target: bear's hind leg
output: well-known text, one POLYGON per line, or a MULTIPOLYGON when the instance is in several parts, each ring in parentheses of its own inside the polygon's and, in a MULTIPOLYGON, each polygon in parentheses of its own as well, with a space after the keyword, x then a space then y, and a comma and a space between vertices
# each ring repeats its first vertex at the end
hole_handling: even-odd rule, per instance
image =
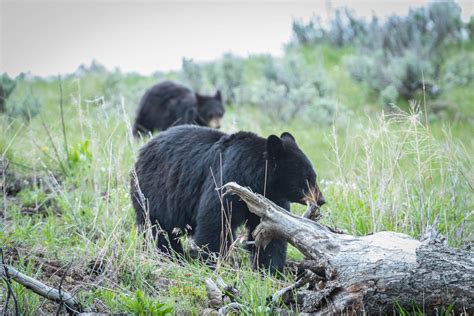
MULTIPOLYGON (((260 267, 261 268, 270 269, 271 273, 283 272, 283 269, 286 261, 287 251, 287 241, 283 239, 274 239, 263 249, 262 247, 258 248, 253 245, 250 247, 253 257, 253 262, 254 268, 260 267)), ((252 233, 260 222, 260 218, 253 213, 247 222, 248 231, 248 241, 253 241, 254 239, 252 233)), ((280 202, 274 202, 278 205, 290 212, 290 203, 285 201, 280 202)))
POLYGON ((232 217, 232 210, 222 209, 219 197, 214 189, 214 186, 209 186, 207 190, 202 194, 196 214, 194 232, 192 237, 195 243, 200 249, 200 257, 209 264, 213 263, 219 254, 227 254, 235 233, 235 221, 232 217))
POLYGON ((196 244, 201 250, 200 255, 202 259, 207 260, 210 258, 210 255, 219 253, 221 249, 221 234, 220 225, 219 223, 217 230, 215 225, 199 225, 196 230, 195 234, 193 235, 193 239, 196 244))
POLYGON ((203 260, 210 262, 214 261, 219 254, 226 254, 233 239, 234 238, 235 228, 225 224, 226 229, 222 230, 222 223, 218 220, 212 220, 208 222, 201 222, 196 229, 193 239, 197 246, 201 249, 200 256, 203 260))
POLYGON ((267 245, 266 249, 253 247, 252 250, 253 258, 253 262, 254 268, 260 268, 269 269, 271 273, 282 273, 285 265, 287 252, 287 244, 286 240, 280 239, 274 239, 267 245))

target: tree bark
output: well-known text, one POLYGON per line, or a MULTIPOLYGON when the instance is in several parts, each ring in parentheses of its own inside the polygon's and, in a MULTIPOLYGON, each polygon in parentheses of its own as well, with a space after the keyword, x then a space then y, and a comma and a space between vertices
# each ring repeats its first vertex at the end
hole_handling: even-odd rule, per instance
POLYGON ((284 238, 298 249, 307 257, 300 267, 305 271, 304 277, 308 279, 309 287, 303 290, 300 284, 292 289, 300 288, 296 294, 296 299, 285 299, 282 292, 273 298, 284 300, 286 304, 297 304, 300 311, 306 313, 324 314, 365 312, 371 314, 395 313, 401 309, 410 312, 417 311, 433 314, 449 311, 459 314, 463 313, 470 315, 474 314, 474 252, 449 248, 441 242, 438 234, 432 230, 430 236, 423 241, 416 240, 404 234, 384 231, 361 237, 338 233, 312 220, 289 213, 264 197, 232 182, 224 185, 224 193, 229 194, 237 194, 248 206, 250 211, 261 217, 262 221, 253 233, 257 246, 265 246, 272 238, 284 238))

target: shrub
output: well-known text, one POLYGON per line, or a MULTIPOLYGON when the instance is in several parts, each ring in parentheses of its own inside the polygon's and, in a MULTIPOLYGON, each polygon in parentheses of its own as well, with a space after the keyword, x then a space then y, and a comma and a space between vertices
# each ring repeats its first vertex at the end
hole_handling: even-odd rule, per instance
POLYGON ((393 104, 391 103, 396 103, 397 100, 399 96, 396 86, 390 85, 381 91, 380 96, 380 102, 384 105, 393 104))
POLYGON ((424 35, 432 39, 431 47, 436 48, 446 41, 452 41, 456 42, 461 40, 461 35, 462 22, 460 17, 461 15, 461 9, 458 4, 452 1, 447 1, 445 2, 434 2, 429 5, 426 10, 427 20, 428 20, 425 25, 429 33, 424 35))
MULTIPOLYGON (((434 87, 434 80, 435 70, 433 65, 429 60, 423 59, 423 57, 418 55, 417 51, 407 50, 404 55, 403 55, 398 58, 393 58, 389 60, 386 68, 381 67, 385 72, 385 78, 391 78, 390 73, 394 77, 391 81, 397 89, 400 95, 407 99, 413 98, 416 92, 423 87, 423 82, 425 86, 434 87)), ((428 91, 431 95, 434 90, 430 89, 428 91)))
POLYGON ((306 23, 301 20, 294 20, 292 25, 293 35, 293 41, 299 44, 307 45, 327 42, 335 46, 340 47, 350 44, 352 44, 367 34, 368 28, 367 24, 364 20, 355 18, 352 11, 347 8, 340 8, 335 11, 334 17, 330 22, 328 27, 323 27, 321 21, 320 17, 314 16, 306 23))
POLYGON ((319 68, 308 65, 301 54, 295 53, 288 53, 286 57, 282 59, 276 59, 272 57, 268 57, 263 68, 263 74, 266 79, 273 81, 284 86, 289 90, 309 85, 313 86, 316 91, 318 96, 326 96, 334 93, 334 85, 328 78, 322 68, 319 68))
POLYGON ((81 64, 74 73, 74 75, 80 77, 80 76, 84 76, 90 74, 102 74, 107 72, 107 71, 106 67, 98 62, 97 60, 93 59, 90 64, 90 65, 81 64))
POLYGON ((365 83, 374 91, 380 94, 380 99, 384 102, 396 96, 394 88, 400 97, 413 98, 417 92, 423 88, 423 82, 427 92, 434 96, 441 90, 434 83, 443 58, 438 52, 440 47, 448 43, 455 43, 463 40, 463 27, 469 32, 470 24, 463 25, 460 18, 461 10, 458 4, 452 1, 434 2, 424 7, 413 9, 404 17, 393 15, 388 17, 383 24, 374 16, 369 24, 353 16, 352 12, 346 9, 335 10, 335 15, 328 27, 323 28, 315 17, 307 25, 300 21, 293 21, 293 31, 295 40, 300 44, 312 44, 324 41, 338 47, 352 45, 357 48, 357 54, 349 60, 350 74, 357 80, 365 83))
POLYGON ((327 33, 328 38, 330 43, 336 46, 341 47, 355 42, 359 38, 364 36, 367 32, 367 26, 364 20, 358 19, 353 16, 353 12, 346 8, 342 9, 338 9, 336 10, 334 19, 331 21, 329 29, 327 33))
POLYGON ((287 115, 285 112, 288 108, 285 98, 287 90, 285 86, 270 80, 262 79, 248 86, 242 86, 236 89, 236 102, 239 104, 252 105, 257 106, 274 118, 283 120, 287 119, 287 115))
POLYGON ((325 40, 326 36, 326 31, 322 26, 320 17, 316 16, 313 16, 308 23, 304 23, 304 21, 300 20, 293 20, 292 25, 293 36, 293 40, 300 44, 306 45, 316 43, 325 40))
POLYGON ((331 122, 337 105, 333 97, 334 91, 333 85, 328 79, 323 70, 308 65, 300 54, 293 53, 289 53, 284 59, 276 59, 270 56, 265 59, 262 69, 263 77, 249 86, 242 86, 236 90, 237 102, 241 104, 248 104, 256 106, 260 108, 273 118, 286 122, 297 117, 319 123, 327 123, 331 122))
POLYGON ((117 70, 118 71, 110 72, 106 74, 103 80, 103 88, 104 102, 109 103, 111 107, 121 103, 121 98, 123 97, 123 93, 128 90, 125 86, 123 80, 124 82, 124 77, 121 72, 117 70))
POLYGON ((435 68, 431 62, 420 56, 418 52, 410 50, 406 50, 403 55, 387 58, 382 51, 374 52, 372 56, 362 55, 349 56, 346 61, 349 71, 353 78, 359 81, 364 82, 374 91, 380 93, 385 93, 379 97, 385 102, 387 97, 393 97, 396 89, 396 94, 407 99, 413 98, 418 90, 422 89, 424 83, 428 93, 434 96, 437 93, 438 89, 435 83, 435 68))
POLYGON ((121 110, 117 111, 117 108, 121 108, 123 102, 125 107, 129 110, 135 112, 138 103, 143 93, 149 86, 160 80, 143 80, 140 75, 133 73, 122 73, 119 69, 115 69, 113 72, 109 72, 99 79, 102 85, 104 100, 104 109, 112 113, 121 113, 121 110))
POLYGON ((235 103, 236 101, 235 89, 243 85, 244 73, 243 60, 229 53, 226 53, 221 60, 208 66, 207 71, 209 78, 211 84, 218 89, 220 89, 227 104, 235 103))
POLYGON ((318 124, 325 124, 327 125, 333 123, 336 117, 336 115, 340 118, 345 118, 347 115, 347 110, 335 97, 331 97, 312 98, 312 102, 307 105, 302 113, 302 117, 307 121, 318 124))
MULTIPOLYGON (((377 18, 373 17, 371 22, 367 24, 365 20, 354 17, 353 12, 346 8, 336 10, 333 18, 327 27, 323 27, 318 17, 313 17, 308 23, 298 20, 293 20, 293 41, 303 45, 327 42, 339 47, 348 45, 361 44, 360 46, 372 49, 383 49, 385 53, 399 55, 403 54, 403 50, 414 46, 421 47, 429 47, 431 51, 448 41, 458 41, 462 39, 462 31, 463 25, 460 18, 461 8, 454 1, 432 2, 424 7, 411 9, 406 17, 402 17, 394 15, 388 17, 385 23, 381 24, 377 18)), ((465 26, 470 31, 470 23, 465 26)))
POLYGON ((458 86, 465 86, 474 81, 474 56, 464 53, 458 55, 446 62, 444 74, 442 80, 444 86, 451 88, 458 86))
POLYGON ((41 109, 42 105, 38 98, 35 97, 32 91, 28 93, 24 93, 22 94, 18 93, 14 94, 7 99, 6 106, 6 111, 7 115, 13 118, 20 118, 26 121, 30 121, 30 119, 38 115, 41 109))
POLYGON ((468 37, 471 41, 474 40, 474 16, 473 14, 470 18, 469 22, 466 24, 466 28, 468 36, 468 37))
POLYGON ((6 108, 6 102, 8 98, 16 87, 16 81, 12 79, 6 74, 2 74, 0 77, 0 113, 5 112, 6 108))
POLYGON ((202 68, 203 67, 196 63, 191 59, 182 58, 182 75, 183 79, 194 91, 201 92, 203 88, 204 84, 204 80, 205 80, 202 68))

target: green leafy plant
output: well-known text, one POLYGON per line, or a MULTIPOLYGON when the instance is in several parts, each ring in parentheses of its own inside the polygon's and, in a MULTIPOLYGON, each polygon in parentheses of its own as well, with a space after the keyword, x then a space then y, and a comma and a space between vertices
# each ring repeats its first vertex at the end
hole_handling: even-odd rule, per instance
POLYGON ((71 169, 86 168, 90 168, 92 164, 93 155, 89 147, 89 140, 85 139, 84 141, 78 143, 69 150, 69 156, 67 157, 68 163, 71 169))
POLYGON ((159 316, 172 315, 173 307, 161 302, 155 300, 146 296, 140 289, 135 291, 135 296, 131 297, 122 296, 121 301, 122 299, 123 304, 127 311, 132 313, 136 315, 146 315, 159 316))

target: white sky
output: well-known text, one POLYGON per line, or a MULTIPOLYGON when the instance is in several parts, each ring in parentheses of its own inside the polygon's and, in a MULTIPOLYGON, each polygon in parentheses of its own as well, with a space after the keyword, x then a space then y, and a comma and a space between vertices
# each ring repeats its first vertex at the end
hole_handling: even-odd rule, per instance
MULTIPOLYGON (((89 64, 93 58, 108 68, 120 67, 124 71, 136 71, 143 74, 180 68, 182 56, 199 61, 213 60, 228 51, 242 56, 253 53, 269 53, 278 55, 281 51, 283 44, 291 38, 291 22, 294 17, 307 19, 314 14, 326 17, 335 7, 346 6, 354 9, 356 15, 369 18, 373 12, 382 17, 393 13, 406 14, 411 6, 417 7, 426 4, 426 0, 400 1, 379 1, 375 0, 357 1, 326 0, 307 2, 262 1, 240 2, 222 0, 218 2, 187 2, 90 0, 86 1, 74 0, 55 1, 33 0, 0 0, 0 73, 5 72, 12 76, 29 71, 33 74, 45 76, 72 72, 82 63, 89 64)), ((465 20, 474 13, 474 0, 457 1, 462 7, 465 20)))

